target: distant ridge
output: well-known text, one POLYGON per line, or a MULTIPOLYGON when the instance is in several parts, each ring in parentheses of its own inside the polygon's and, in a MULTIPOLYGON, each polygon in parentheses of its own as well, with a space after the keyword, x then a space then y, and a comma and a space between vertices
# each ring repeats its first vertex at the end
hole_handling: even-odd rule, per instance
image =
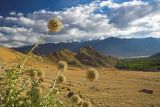
POLYGON ((160 52, 158 53, 157 53, 151 56, 150 58, 156 58, 160 59, 160 52))
MULTIPOLYGON (((128 39, 124 39, 116 38, 110 37, 112 38, 109 38, 102 40, 85 41, 81 42, 63 43, 56 43, 58 44, 52 43, 48 43, 39 45, 39 46, 35 51, 36 54, 45 55, 50 54, 48 53, 55 52, 61 50, 62 50, 65 48, 70 50, 76 52, 81 48, 89 45, 93 47, 98 51, 104 54, 113 56, 121 58, 130 57, 148 56, 150 56, 159 52, 160 52, 160 38, 151 38, 153 37, 137 39, 136 38, 128 39)), ((23 52, 27 52, 33 46, 26 46, 22 47, 14 48, 16 50, 25 53, 23 52)))
POLYGON ((86 66, 102 67, 114 66, 117 63, 117 59, 113 57, 104 55, 95 50, 94 48, 90 47, 83 47, 82 49, 81 47, 77 53, 73 52, 69 51, 71 50, 65 49, 55 52, 51 53, 48 56, 55 62, 57 62, 61 60, 66 61, 68 64, 76 66, 83 66, 88 65, 86 66))

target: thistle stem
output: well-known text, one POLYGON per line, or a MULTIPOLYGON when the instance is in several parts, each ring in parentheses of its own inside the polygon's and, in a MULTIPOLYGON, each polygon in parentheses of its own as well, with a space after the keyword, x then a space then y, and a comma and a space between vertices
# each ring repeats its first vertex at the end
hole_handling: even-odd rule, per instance
POLYGON ((45 97, 45 100, 53 90, 55 88, 57 80, 60 74, 61 70, 59 70, 57 75, 52 86, 52 87, 45 97))
MULTIPOLYGON (((28 54, 20 67, 19 73, 21 73, 23 68, 24 68, 25 63, 26 63, 30 56, 32 54, 36 47, 38 47, 38 46, 46 36, 42 38, 40 38, 37 42, 36 44, 35 42, 35 44, 30 51, 29 54, 28 54)), ((47 36, 49 32, 47 32, 46 34, 47 36)))
POLYGON ((21 89, 23 90, 27 84, 30 80, 29 78, 24 85, 23 85, 21 89))

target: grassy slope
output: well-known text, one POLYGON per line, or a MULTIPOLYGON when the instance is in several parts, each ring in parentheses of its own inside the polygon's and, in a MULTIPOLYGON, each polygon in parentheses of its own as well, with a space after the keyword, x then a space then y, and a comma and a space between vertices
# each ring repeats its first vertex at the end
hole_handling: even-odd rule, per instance
MULTIPOLYGON (((69 67, 69 69, 65 72, 63 73, 65 74, 67 78, 67 82, 61 85, 63 86, 72 89, 77 92, 80 91, 85 98, 91 99, 94 105, 94 107, 105 107, 109 106, 114 107, 148 107, 152 106, 159 107, 160 105, 160 86, 159 88, 160 82, 160 72, 125 72, 127 71, 121 72, 116 71, 118 70, 112 69, 97 69, 99 72, 99 79, 93 83, 89 85, 85 77, 85 73, 86 69, 74 68, 69 67), (143 93, 139 93, 138 91, 145 88, 147 89, 151 89, 155 92, 151 95, 143 93), (93 85, 95 87, 93 88, 88 88, 93 85)), ((45 80, 43 85, 43 89, 45 90, 49 90, 51 80, 52 81, 54 77, 55 79, 56 71, 56 65, 53 63, 47 60, 48 61, 41 61, 38 59, 32 59, 32 61, 26 65, 39 69, 44 70, 46 74, 45 76, 45 80)), ((13 53, 9 53, 12 51, 8 51, 10 56, 14 56, 13 53)), ((62 92, 66 92, 66 88, 64 88, 63 90, 62 88, 62 92)), ((10 60, 11 61, 10 57, 8 57, 6 61, 10 60)), ((66 94, 62 94, 64 99, 66 94)), ((1 69, 0 72, 2 72, 1 69)))

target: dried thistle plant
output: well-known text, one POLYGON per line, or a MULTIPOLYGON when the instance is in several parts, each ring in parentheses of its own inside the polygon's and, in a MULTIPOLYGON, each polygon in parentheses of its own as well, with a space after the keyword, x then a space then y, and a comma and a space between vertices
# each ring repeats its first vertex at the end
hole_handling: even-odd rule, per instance
POLYGON ((89 81, 93 81, 98 79, 98 75, 99 75, 97 70, 96 70, 92 68, 90 69, 86 72, 86 76, 89 81))
POLYGON ((59 18, 52 18, 54 19, 50 19, 48 22, 48 26, 49 32, 57 32, 61 31, 61 30, 63 27, 63 25, 59 18))
POLYGON ((68 64, 64 61, 59 61, 58 66, 58 70, 65 71, 67 70, 68 64))
POLYGON ((57 79, 57 84, 63 83, 66 82, 66 78, 65 75, 61 74, 60 74, 57 79))
POLYGON ((73 90, 72 92, 71 90, 67 95, 68 98, 71 98, 74 94, 73 90))
POLYGON ((82 107, 92 107, 92 106, 91 102, 87 101, 84 101, 82 105, 82 107))
MULTIPOLYGON (((48 34, 50 32, 60 32, 62 30, 63 26, 63 25, 60 19, 58 18, 53 18, 49 20, 48 23, 48 32, 45 33, 48 34)), ((21 63, 19 72, 21 73, 23 69, 25 64, 32 55, 32 53, 35 49, 36 48, 37 48, 40 43, 41 43, 44 38, 46 38, 46 36, 41 38, 40 38, 35 44, 32 48, 28 53, 22 64, 21 63)))
POLYGON ((37 70, 37 76, 40 78, 44 77, 45 74, 44 71, 40 70, 37 70))
MULTIPOLYGON (((5 91, 5 92, 4 96, 0 96, 0 106, 9 107, 63 107, 63 105, 61 102, 60 104, 55 101, 57 95, 58 97, 59 92, 57 83, 58 84, 64 83, 66 80, 65 74, 64 76, 62 73, 62 71, 66 71, 68 66, 68 64, 64 61, 59 61, 57 68, 58 68, 58 72, 56 77, 53 82, 51 88, 47 94, 44 93, 42 89, 41 84, 44 80, 44 71, 36 70, 32 69, 27 72, 28 73, 30 78, 27 81, 27 78, 25 78, 25 81, 20 84, 21 87, 17 87, 17 84, 20 82, 17 82, 20 77, 22 77, 24 73, 24 66, 25 64, 29 59, 32 55, 32 53, 34 50, 41 42, 45 37, 44 37, 37 41, 33 47, 27 55, 25 59, 21 65, 15 69, 6 70, 6 80, 7 88, 5 91), (2 105, 1 103, 2 101, 2 105)), ((73 104, 80 105, 83 107, 91 107, 91 103, 83 100, 84 99, 81 99, 80 95, 76 94, 72 91, 68 93, 67 96, 71 100, 73 104)), ((46 33, 53 32, 60 32, 63 27, 63 25, 59 19, 55 19, 54 17, 54 19, 50 19, 48 23, 48 32, 46 33)), ((98 79, 98 73, 95 69, 91 69, 87 71, 87 78, 91 81, 93 81, 98 79)))
POLYGON ((71 97, 71 101, 73 104, 77 104, 77 105, 81 103, 81 99, 78 94, 76 94, 71 97))
POLYGON ((28 71, 30 77, 34 79, 37 78, 37 71, 32 69, 28 71))
MULTIPOLYGON (((33 52, 38 46, 46 36, 43 37, 39 39, 28 53, 26 57, 22 63, 14 69, 9 69, 5 70, 5 76, 6 80, 2 82, 6 82, 6 87, 8 87, 4 90, 2 91, 5 91, 4 97, 1 97, 0 99, 3 102, 0 101, 0 106, 9 107, 25 107, 23 106, 30 107, 47 107, 54 106, 59 107, 60 105, 55 101, 55 92, 52 96, 52 93, 53 92, 48 92, 51 93, 48 97, 44 96, 43 97, 43 92, 41 87, 40 84, 44 81, 43 76, 44 76, 44 72, 42 71, 38 71, 33 69, 28 72, 30 78, 29 79, 24 81, 25 82, 18 82, 21 80, 19 79, 23 77, 24 76, 26 80, 27 78, 23 75, 27 73, 26 72, 24 67, 27 61, 33 56, 33 52), (31 83, 31 85, 28 85, 26 84, 31 83), (24 94, 25 93, 27 94, 24 94)), ((63 26, 63 25, 59 19, 54 18, 48 21, 48 32, 45 34, 47 34, 50 32, 58 32, 62 30, 63 26)), ((52 89, 53 89, 55 88, 56 82, 55 82, 52 89)), ((61 71, 60 69, 57 76, 58 77, 61 71)), ((64 65, 63 71, 66 67, 64 65)), ((0 93, 1 95, 1 91, 0 93)))

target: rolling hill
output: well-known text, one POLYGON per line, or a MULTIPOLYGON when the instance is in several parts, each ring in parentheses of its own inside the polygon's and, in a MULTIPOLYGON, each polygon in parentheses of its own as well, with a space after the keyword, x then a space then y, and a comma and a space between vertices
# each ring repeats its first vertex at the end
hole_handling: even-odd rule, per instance
MULTIPOLYGON (((74 52, 77 52, 79 49, 80 48, 87 46, 91 46, 97 50, 98 51, 104 54, 113 56, 121 58, 132 57, 146 56, 150 56, 159 52, 160 52, 160 38, 153 38, 149 37, 149 38, 138 39, 134 38, 130 39, 125 39, 115 38, 111 37, 103 40, 99 40, 85 41, 80 42, 62 43, 47 43, 39 45, 39 46, 35 51, 36 54, 44 55, 61 50, 65 48, 70 50, 74 52)), ((29 50, 33 46, 23 46, 25 47, 21 47, 13 48, 16 50, 24 53, 25 52, 29 50)))
POLYGON ((82 49, 81 47, 77 53, 75 52, 71 52, 70 50, 66 49, 61 50, 56 52, 51 53, 50 52, 48 56, 55 62, 57 62, 61 60, 66 61, 68 64, 77 66, 81 66, 81 67, 85 65, 89 66, 100 67, 114 66, 117 62, 117 59, 113 57, 104 55, 99 52, 93 48, 91 47, 83 47, 82 49))
POLYGON ((6 48, 2 47, 0 47, 0 63, 2 64, 8 62, 6 63, 13 62, 19 58, 25 55, 21 53, 13 50, 11 49, 6 48))

